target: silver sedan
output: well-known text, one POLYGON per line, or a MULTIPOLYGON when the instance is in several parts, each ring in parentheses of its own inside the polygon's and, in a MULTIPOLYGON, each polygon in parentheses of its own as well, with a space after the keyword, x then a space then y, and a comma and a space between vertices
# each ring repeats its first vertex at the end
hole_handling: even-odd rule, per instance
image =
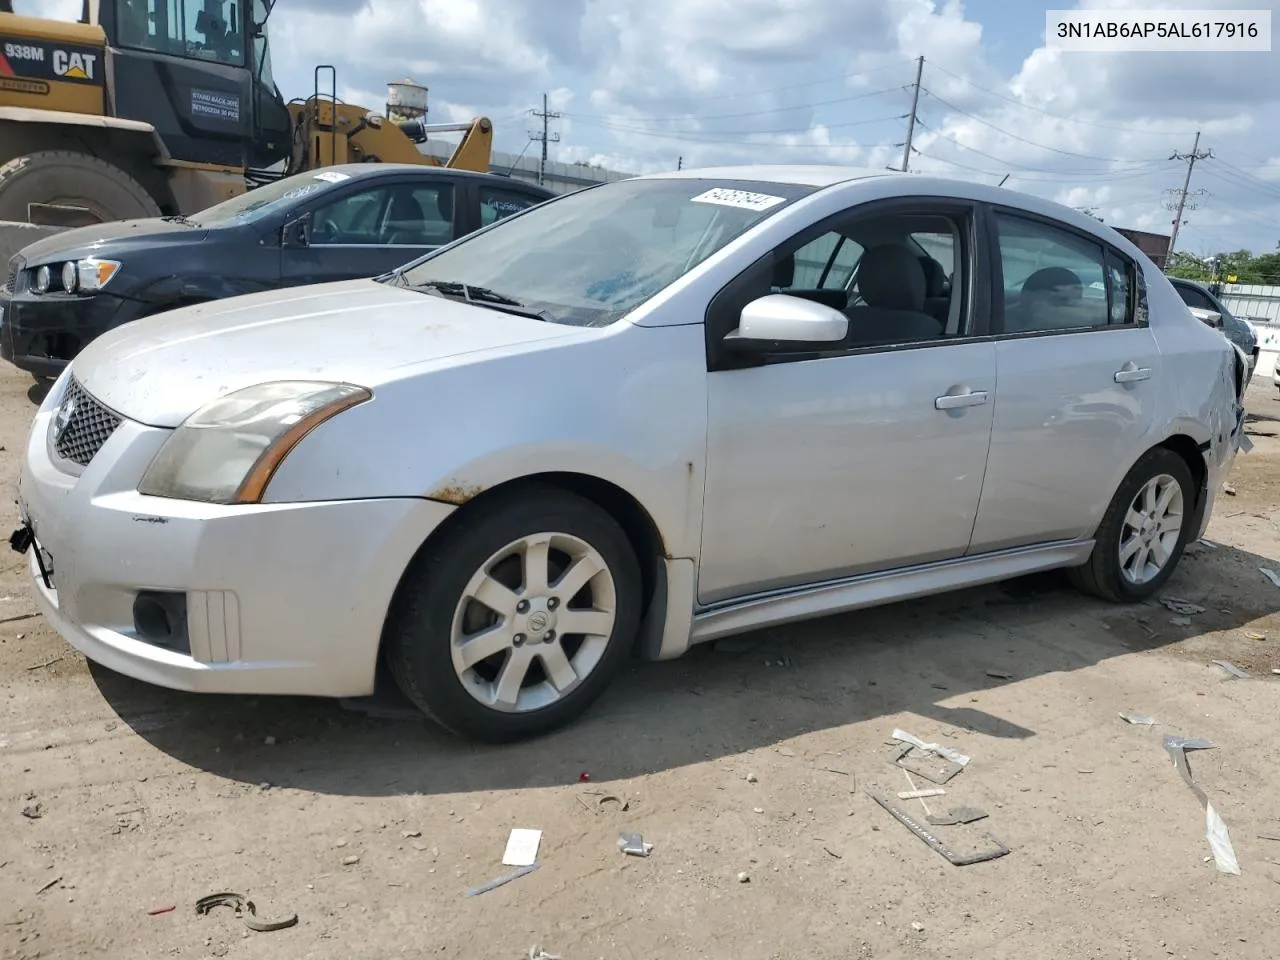
POLYGON ((486 741, 542 734, 582 714, 631 654, 666 660, 715 637, 1060 567, 1086 591, 1114 602, 1140 601, 1158 591, 1204 526, 1242 437, 1242 363, 1224 337, 1195 320, 1160 271, 1126 239, 1089 217, 1031 196, 954 181, 825 167, 756 166, 662 174, 598 186, 509 217, 383 277, 234 298, 137 321, 95 340, 61 376, 34 418, 19 487, 23 522, 11 542, 29 556, 36 598, 49 621, 85 656, 133 677, 186 691, 351 696, 370 694, 381 657, 411 700, 453 732, 486 741))

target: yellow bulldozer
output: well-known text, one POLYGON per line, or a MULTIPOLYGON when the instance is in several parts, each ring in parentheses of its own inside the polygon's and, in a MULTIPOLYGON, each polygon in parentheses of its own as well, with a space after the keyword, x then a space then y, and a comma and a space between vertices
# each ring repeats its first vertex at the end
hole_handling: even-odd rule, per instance
POLYGON ((330 165, 354 162, 407 162, 488 172, 493 128, 484 116, 463 124, 425 124, 424 116, 398 121, 338 100, 333 66, 316 67, 313 95, 286 103, 273 80, 266 24, 276 0, 85 0, 80 21, 72 23, 14 14, 11 0, 0 0, 0 220, 70 226, 137 217, 190 214, 281 176, 330 165), (459 146, 445 162, 418 149, 431 133, 461 131, 459 146))

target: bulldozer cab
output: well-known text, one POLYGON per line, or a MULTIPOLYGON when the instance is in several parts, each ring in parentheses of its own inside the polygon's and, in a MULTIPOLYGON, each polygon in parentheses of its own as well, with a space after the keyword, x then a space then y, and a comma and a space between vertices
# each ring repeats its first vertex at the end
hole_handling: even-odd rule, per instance
POLYGON ((275 0, 85 0, 81 22, 99 24, 106 36, 107 114, 151 123, 173 160, 263 169, 288 157, 291 144, 291 118, 272 76, 266 24, 275 0))

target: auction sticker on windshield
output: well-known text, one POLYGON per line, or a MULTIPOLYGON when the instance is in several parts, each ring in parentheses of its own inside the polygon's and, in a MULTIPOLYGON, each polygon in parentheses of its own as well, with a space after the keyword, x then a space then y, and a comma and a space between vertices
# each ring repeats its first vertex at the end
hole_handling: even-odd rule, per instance
POLYGON ((344 173, 332 171, 327 171, 313 175, 315 179, 325 181, 332 183, 336 183, 344 181, 350 178, 350 175, 344 173))
POLYGON ((756 211, 763 211, 784 202, 785 198, 759 193, 723 188, 714 188, 691 199, 691 202, 708 203, 734 207, 756 211))

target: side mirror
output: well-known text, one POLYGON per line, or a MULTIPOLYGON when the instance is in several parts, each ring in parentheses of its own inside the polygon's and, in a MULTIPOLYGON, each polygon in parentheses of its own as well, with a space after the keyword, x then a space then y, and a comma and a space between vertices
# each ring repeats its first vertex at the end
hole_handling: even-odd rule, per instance
POLYGON ((848 320, 843 313, 813 301, 783 294, 769 294, 747 304, 742 311, 738 328, 726 335, 725 344, 758 349, 762 343, 778 341, 809 344, 838 342, 848 334, 848 320))
POLYGON ((1218 312, 1202 308, 1194 308, 1189 308, 1195 317, 1205 324, 1218 329, 1222 329, 1224 325, 1222 315, 1218 312))
POLYGON ((296 220, 286 223, 282 229, 282 246, 286 248, 303 248, 308 246, 310 241, 310 216, 306 215, 296 220))

